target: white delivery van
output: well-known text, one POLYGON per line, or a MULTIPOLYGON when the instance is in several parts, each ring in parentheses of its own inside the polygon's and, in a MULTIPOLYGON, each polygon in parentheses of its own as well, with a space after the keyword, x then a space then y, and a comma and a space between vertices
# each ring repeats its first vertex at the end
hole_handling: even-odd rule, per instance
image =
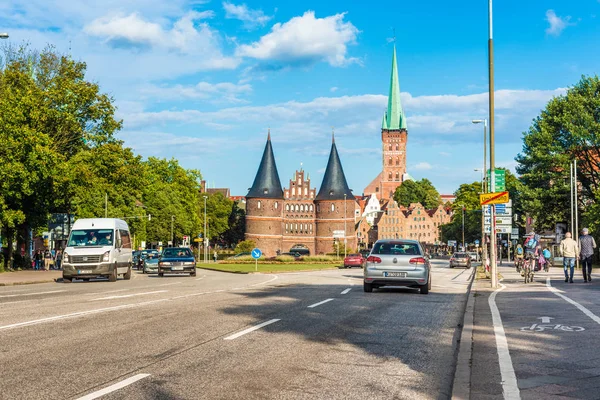
POLYGON ((112 283, 117 280, 118 275, 123 275, 126 280, 131 279, 132 251, 131 237, 127 223, 121 219, 103 218, 93 218, 91 219, 79 219, 74 222, 69 239, 62 258, 63 278, 65 282, 71 282, 74 277, 88 282, 90 278, 107 277, 112 283))

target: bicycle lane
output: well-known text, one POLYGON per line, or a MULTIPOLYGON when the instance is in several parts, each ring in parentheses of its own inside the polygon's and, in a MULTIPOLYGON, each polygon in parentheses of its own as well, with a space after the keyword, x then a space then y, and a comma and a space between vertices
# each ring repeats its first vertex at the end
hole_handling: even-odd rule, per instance
MULTIPOLYGON (((600 398, 600 354, 597 350, 600 345, 600 325, 583 313, 575 306, 548 289, 546 282, 548 276, 554 277, 553 282, 558 283, 562 276, 556 273, 537 272, 533 283, 525 284, 519 274, 512 268, 502 268, 501 274, 506 278, 501 282, 507 287, 496 294, 495 299, 502 321, 511 361, 519 390, 507 397, 505 388, 503 398, 542 399, 571 399, 575 398, 590 399, 600 398)), ((566 286, 554 289, 559 293, 570 296, 580 291, 582 287, 575 284, 566 284, 566 286)))

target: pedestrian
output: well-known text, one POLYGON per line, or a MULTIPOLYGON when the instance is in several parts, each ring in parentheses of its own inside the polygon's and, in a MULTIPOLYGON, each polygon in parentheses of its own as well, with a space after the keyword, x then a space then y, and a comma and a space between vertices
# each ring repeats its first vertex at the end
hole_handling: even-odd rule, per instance
POLYGON ((582 230, 582 235, 579 239, 579 249, 580 257, 582 264, 582 270, 583 274, 584 282, 591 282, 592 278, 591 279, 592 264, 594 252, 596 245, 594 238, 590 235, 587 227, 582 230))
POLYGON ((58 250, 56 254, 56 258, 55 265, 57 270, 60 270, 61 268, 62 254, 62 250, 58 250))
POLYGON ((218 255, 216 250, 214 250, 213 259, 215 264, 217 261, 218 255))
POLYGON ((565 282, 573 283, 573 277, 575 264, 575 260, 579 254, 579 249, 576 241, 572 239, 570 231, 565 234, 565 239, 562 240, 560 246, 560 251, 563 257, 563 265, 565 276, 565 282), (568 274, 568 269, 566 269, 570 267, 570 274, 568 274))
POLYGON ((46 250, 44 254, 44 270, 50 270, 52 262, 51 253, 49 250, 46 250))

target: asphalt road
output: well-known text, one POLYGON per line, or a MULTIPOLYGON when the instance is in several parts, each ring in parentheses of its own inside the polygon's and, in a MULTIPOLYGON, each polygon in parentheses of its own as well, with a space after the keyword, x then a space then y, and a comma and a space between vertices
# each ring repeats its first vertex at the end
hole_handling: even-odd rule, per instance
POLYGON ((376 290, 372 293, 362 292, 362 269, 294 273, 241 275, 199 270, 197 277, 177 276, 160 278, 135 272, 132 280, 110 283, 106 281, 45 284, 0 288, 0 399, 65 399, 96 398, 103 394, 105 399, 387 399, 442 399, 450 397, 455 364, 455 331, 461 319, 471 270, 447 268, 447 261, 434 261, 433 288, 429 295, 420 295, 417 290, 397 288, 376 290))

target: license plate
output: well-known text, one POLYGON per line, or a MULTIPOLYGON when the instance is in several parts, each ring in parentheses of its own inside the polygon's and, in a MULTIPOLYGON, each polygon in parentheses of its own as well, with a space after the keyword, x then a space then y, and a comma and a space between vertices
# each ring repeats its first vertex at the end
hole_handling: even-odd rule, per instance
POLYGON ((78 274, 92 274, 92 271, 90 270, 78 270, 78 274))
POLYGON ((182 271, 183 269, 183 267, 172 267, 171 270, 174 271, 182 271))
POLYGON ((407 275, 407 273, 405 272, 384 272, 384 276, 387 277, 406 277, 407 275))

